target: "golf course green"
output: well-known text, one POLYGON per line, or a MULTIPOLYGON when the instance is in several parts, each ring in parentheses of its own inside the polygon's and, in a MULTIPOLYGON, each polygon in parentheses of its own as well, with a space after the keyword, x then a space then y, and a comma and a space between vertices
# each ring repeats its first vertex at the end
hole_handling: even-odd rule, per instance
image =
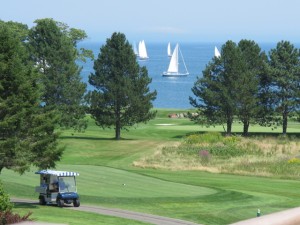
MULTIPOLYGON (((57 170, 75 171, 81 173, 77 180, 78 191, 82 204, 124 209, 186 220, 202 224, 227 224, 254 217, 259 208, 263 215, 298 206, 300 205, 300 181, 295 174, 294 179, 275 176, 238 175, 236 174, 212 173, 199 170, 187 170, 153 168, 134 165, 134 162, 151 155, 165 147, 178 145, 183 142, 183 137, 196 132, 223 132, 223 126, 209 128, 196 125, 187 118, 170 119, 167 114, 185 112, 182 110, 166 110, 160 109, 155 119, 146 124, 140 124, 121 133, 122 140, 114 140, 114 129, 103 130, 95 125, 93 120, 89 118, 89 125, 85 133, 75 133, 71 130, 62 130, 61 145, 66 147, 62 159, 57 166, 57 170)), ((77 212, 56 207, 20 204, 16 204, 14 211, 24 214, 30 211, 34 213, 30 217, 39 221, 74 224, 145 224, 145 223, 91 213, 77 212)), ((13 198, 38 199, 38 194, 34 192, 34 187, 39 184, 39 177, 34 173, 38 168, 32 168, 22 176, 10 170, 4 169, 0 176, 6 190, 13 198)), ((249 130, 257 135, 276 135, 280 133, 281 129, 275 129, 253 126, 249 130)), ((292 122, 288 130, 298 142, 297 136, 300 131, 300 124, 292 122)), ((234 123, 233 132, 242 132, 242 124, 234 123)))

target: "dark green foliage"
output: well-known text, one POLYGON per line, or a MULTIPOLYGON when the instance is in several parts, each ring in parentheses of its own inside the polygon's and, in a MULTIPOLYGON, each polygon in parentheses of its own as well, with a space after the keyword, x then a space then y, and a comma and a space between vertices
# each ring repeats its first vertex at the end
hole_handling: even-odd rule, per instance
POLYGON ((239 49, 241 50, 242 56, 242 62, 245 66, 243 71, 239 74, 237 82, 238 82, 240 86, 238 95, 237 96, 237 115, 239 119, 243 124, 243 135, 246 136, 248 135, 248 129, 251 122, 253 123, 261 121, 265 114, 262 113, 264 108, 260 100, 260 82, 266 71, 266 56, 261 50, 259 46, 253 41, 245 40, 241 40, 238 45, 239 49))
POLYGON ((267 124, 267 118, 270 108, 267 104, 270 98, 269 93, 269 80, 267 75, 267 68, 266 64, 267 60, 266 56, 261 50, 259 46, 253 41, 245 40, 241 40, 238 45, 231 41, 227 41, 222 48, 222 53, 220 57, 215 57, 208 64, 203 72, 203 77, 197 80, 192 90, 197 99, 190 98, 191 104, 198 109, 199 116, 192 118, 195 122, 207 125, 226 124, 227 129, 226 131, 227 135, 231 135, 231 129, 234 117, 237 117, 243 124, 243 135, 247 136, 250 123, 254 123, 267 124))
POLYGON ((11 21, 5 22, 0 20, 0 24, 5 25, 7 25, 12 32, 12 34, 22 41, 22 42, 26 40, 27 40, 28 36, 28 31, 29 33, 28 27, 27 25, 20 23, 11 21))
POLYGON ((116 132, 115 136, 116 140, 120 139, 120 130, 138 123, 147 121, 155 117, 156 112, 151 112, 152 102, 156 97, 156 91, 150 92, 148 85, 152 82, 148 75, 147 69, 138 65, 136 58, 131 46, 126 39, 125 35, 121 33, 113 33, 110 39, 108 39, 105 45, 101 47, 99 56, 98 57, 94 64, 95 73, 90 75, 89 79, 89 83, 94 86, 96 90, 89 93, 90 112, 98 125, 104 127, 114 127, 116 132))
POLYGON ((3 168, 13 169, 18 172, 22 173, 33 164, 41 168, 46 168, 53 167, 56 161, 60 159, 62 151, 56 149, 57 143, 57 135, 54 131, 55 118, 49 113, 45 114, 40 106, 40 99, 41 89, 39 83, 39 76, 33 65, 29 60, 29 56, 23 44, 20 40, 20 36, 16 34, 14 29, 10 29, 9 25, 2 23, 0 26, 0 173, 3 168))
POLYGON ((235 43, 231 41, 227 41, 225 45, 222 48, 222 53, 220 58, 214 57, 212 60, 207 66, 203 72, 203 77, 196 81, 192 90, 197 99, 190 98, 191 105, 199 109, 200 120, 196 120, 197 122, 210 125, 219 124, 227 124, 227 135, 231 135, 231 129, 233 121, 233 118, 237 111, 237 98, 239 94, 239 77, 241 73, 245 71, 245 65, 241 61, 241 52, 235 43))
POLYGON ((58 124, 62 127, 73 128, 77 130, 85 129, 86 125, 86 121, 84 120, 85 112, 85 108, 83 105, 83 98, 86 88, 86 84, 81 81, 80 73, 81 69, 76 63, 77 58, 85 58, 77 50, 76 46, 77 42, 85 38, 86 36, 84 32, 73 28, 69 30, 67 25, 55 21, 51 19, 41 19, 35 21, 36 26, 31 29, 29 33, 29 43, 28 43, 32 59, 36 64, 42 75, 42 82, 44 87, 42 99, 46 111, 50 111, 55 110, 58 115, 58 124))
POLYGON ((277 44, 276 49, 272 49, 269 54, 270 58, 269 65, 270 63, 270 70, 272 85, 272 89, 270 90, 273 99, 272 103, 273 103, 274 110, 280 114, 282 119, 280 123, 282 124, 283 128, 283 134, 285 135, 287 131, 288 124, 288 117, 293 116, 296 111, 299 111, 299 106, 300 94, 299 90, 300 78, 300 60, 299 62, 300 53, 299 49, 296 49, 290 42, 286 41, 282 41, 277 44))

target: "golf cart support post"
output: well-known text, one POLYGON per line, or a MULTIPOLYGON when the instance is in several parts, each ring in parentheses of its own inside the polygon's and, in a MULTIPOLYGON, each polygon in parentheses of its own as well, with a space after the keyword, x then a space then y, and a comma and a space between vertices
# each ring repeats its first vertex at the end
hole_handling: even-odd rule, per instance
POLYGON ((40 186, 36 186, 35 190, 39 195, 39 202, 41 205, 45 205, 48 203, 56 203, 59 207, 63 207, 65 204, 69 204, 73 203, 74 207, 79 207, 80 205, 79 195, 77 194, 76 181, 75 177, 80 175, 78 174, 80 173, 63 171, 45 170, 41 170, 34 173, 40 175, 40 186))

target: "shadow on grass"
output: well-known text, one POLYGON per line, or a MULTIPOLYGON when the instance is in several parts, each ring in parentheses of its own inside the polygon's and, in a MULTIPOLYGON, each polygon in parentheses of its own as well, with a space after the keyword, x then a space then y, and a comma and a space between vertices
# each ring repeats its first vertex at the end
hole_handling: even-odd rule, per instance
MULTIPOLYGON (((262 132, 250 132, 247 137, 259 137, 263 138, 267 137, 280 138, 286 137, 284 135, 283 137, 282 133, 263 132, 262 132)), ((178 139, 186 137, 190 135, 209 133, 210 133, 210 132, 204 131, 198 131, 194 132, 189 132, 184 135, 178 135, 173 137, 173 138, 178 139)), ((300 139, 300 133, 293 132, 291 133, 287 133, 286 138, 295 138, 300 139)), ((243 136, 243 133, 241 132, 232 132, 232 136, 243 136)), ((217 133, 220 133, 224 136, 226 136, 226 132, 217 132, 217 133)), ((216 133, 215 131, 212 131, 211 133, 216 133)))
POLYGON ((38 202, 32 203, 34 202, 26 202, 22 201, 22 202, 15 201, 13 202, 14 204, 14 208, 36 208, 40 205, 39 204, 38 202))
MULTIPOLYGON (((45 205, 41 205, 37 202, 32 202, 28 201, 30 202, 19 201, 15 201, 13 202, 14 204, 14 208, 30 208, 32 209, 40 207, 47 207, 45 206, 52 207, 57 207, 59 208, 56 203, 48 203, 45 205)), ((64 204, 63 208, 73 207, 73 204, 64 204)))
POLYGON ((81 203, 85 205, 85 202, 92 204, 103 204, 132 205, 130 204, 137 205, 153 205, 171 203, 186 203, 184 204, 191 203, 197 203, 217 202, 221 202, 244 201, 253 199, 254 196, 240 192, 236 191, 217 189, 213 188, 218 191, 214 194, 203 195, 199 196, 179 197, 127 197, 129 198, 123 197, 107 197, 93 196, 81 195, 81 203))
POLYGON ((83 140, 97 140, 101 141, 99 140, 106 141, 127 141, 134 140, 136 139, 123 138, 119 139, 119 140, 114 139, 116 138, 111 138, 95 137, 79 136, 61 136, 60 139, 68 139, 83 140))

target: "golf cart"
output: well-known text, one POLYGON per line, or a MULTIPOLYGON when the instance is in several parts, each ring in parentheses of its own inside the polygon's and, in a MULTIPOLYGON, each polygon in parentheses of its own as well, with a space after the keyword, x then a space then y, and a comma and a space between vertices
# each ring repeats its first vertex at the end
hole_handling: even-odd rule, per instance
POLYGON ((79 176, 79 173, 73 172, 62 171, 46 170, 42 170, 34 173, 40 175, 40 186, 36 186, 35 190, 39 195, 39 202, 41 205, 45 205, 48 203, 56 203, 59 207, 63 207, 65 204, 69 204, 73 203, 74 207, 79 207, 80 205, 79 195, 77 193, 75 176, 79 176))

